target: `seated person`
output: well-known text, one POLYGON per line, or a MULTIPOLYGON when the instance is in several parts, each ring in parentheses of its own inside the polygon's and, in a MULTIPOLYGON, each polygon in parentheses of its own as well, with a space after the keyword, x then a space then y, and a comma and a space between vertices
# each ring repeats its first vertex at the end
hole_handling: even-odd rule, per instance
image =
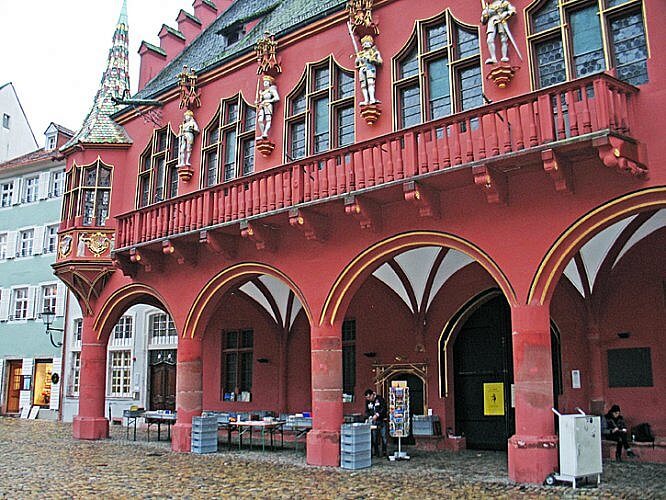
POLYGON ((602 434, 605 439, 617 442, 616 451, 616 460, 621 462, 622 456, 622 448, 625 448, 629 457, 633 457, 637 456, 632 450, 628 442, 628 433, 626 424, 620 412, 620 407, 617 405, 613 405, 608 412, 602 419, 602 434))

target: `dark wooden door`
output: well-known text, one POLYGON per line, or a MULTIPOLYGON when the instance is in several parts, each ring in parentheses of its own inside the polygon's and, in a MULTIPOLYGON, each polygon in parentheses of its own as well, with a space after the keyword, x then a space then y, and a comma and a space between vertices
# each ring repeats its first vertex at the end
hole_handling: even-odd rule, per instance
POLYGON ((8 382, 7 413, 19 413, 20 396, 22 373, 22 361, 10 361, 8 371, 9 377, 8 382))
POLYGON ((507 448, 507 440, 515 431, 514 411, 511 407, 511 385, 513 381, 513 368, 509 305, 503 297, 497 297, 487 302, 474 312, 457 336, 453 349, 455 377, 455 399, 456 433, 466 435, 467 448, 476 449, 503 450, 507 448), (485 383, 503 383, 504 415, 484 415, 484 387, 485 383))
POLYGON ((150 410, 175 410, 176 376, 176 366, 172 364, 162 363, 150 366, 150 410))

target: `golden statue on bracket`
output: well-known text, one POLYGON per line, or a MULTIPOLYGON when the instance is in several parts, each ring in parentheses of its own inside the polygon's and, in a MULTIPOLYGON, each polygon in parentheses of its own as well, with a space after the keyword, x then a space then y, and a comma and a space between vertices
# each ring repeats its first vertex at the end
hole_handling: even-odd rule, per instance
POLYGON ((180 92, 180 103, 179 105, 180 109, 186 108, 186 109, 190 110, 201 107, 200 92, 197 87, 197 80, 198 78, 193 67, 188 70, 188 66, 184 64, 183 70, 178 76, 178 81, 180 92))
POLYGON ((372 11, 374 0, 348 0, 347 9, 349 17, 348 28, 354 50, 355 65, 357 69, 363 100, 360 104, 361 114, 368 125, 373 125, 379 118, 381 114, 380 101, 376 96, 376 83, 378 67, 382 65, 383 61, 376 44, 376 38, 379 34, 378 24, 374 21, 372 11), (360 48, 356 38, 360 38, 360 48))

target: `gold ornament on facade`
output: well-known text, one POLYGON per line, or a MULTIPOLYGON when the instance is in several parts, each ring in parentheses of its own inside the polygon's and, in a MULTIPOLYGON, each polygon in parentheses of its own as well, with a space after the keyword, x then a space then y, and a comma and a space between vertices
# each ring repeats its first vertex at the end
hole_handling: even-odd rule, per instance
POLYGON ((278 43, 275 39, 275 35, 268 32, 265 32, 262 38, 258 40, 255 48, 257 64, 258 64, 257 75, 271 75, 274 77, 281 73, 282 69, 277 57, 277 51, 278 43))
POLYGON ((349 22, 352 27, 352 30, 360 36, 367 34, 379 35, 379 31, 378 27, 374 21, 372 12, 374 0, 348 0, 347 5, 347 9, 349 17, 349 22))
POLYGON ((99 257, 111 247, 111 240, 108 235, 101 232, 97 232, 93 233, 82 233, 79 237, 79 241, 84 243, 89 250, 95 257, 99 257))
POLYGON ((200 92, 197 86, 197 76, 193 67, 188 69, 188 65, 183 65, 183 71, 178 76, 178 83, 180 91, 180 109, 185 108, 189 110, 201 107, 200 92))

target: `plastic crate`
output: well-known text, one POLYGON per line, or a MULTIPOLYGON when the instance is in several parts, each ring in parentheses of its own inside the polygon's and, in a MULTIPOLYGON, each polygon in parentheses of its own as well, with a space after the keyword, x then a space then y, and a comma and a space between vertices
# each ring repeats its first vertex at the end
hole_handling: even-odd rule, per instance
POLYGON ((413 422, 439 422, 439 416, 435 415, 414 415, 412 418, 413 422))
POLYGON ((193 435, 191 441, 192 447, 197 446, 210 446, 214 445, 217 446, 218 440, 217 435, 208 436, 210 435, 197 436, 193 435))
POLYGON ((351 423, 347 424, 343 424, 341 427, 341 432, 347 434, 360 434, 369 433, 371 429, 371 425, 368 423, 351 423))
POLYGON ((370 467, 372 464, 372 460, 369 452, 367 456, 363 455, 363 457, 360 456, 346 455, 341 456, 341 468, 351 470, 356 470, 370 467))
POLYGON ((371 452, 371 443, 369 439, 366 443, 365 441, 354 443, 349 443, 341 442, 341 453, 344 454, 349 453, 353 454, 365 452, 371 452))
POLYGON ((217 443, 215 443, 215 445, 192 446, 192 453, 201 454, 212 453, 216 453, 218 450, 217 443))
POLYGON ((218 421, 217 417, 195 417, 192 421, 192 432, 205 433, 207 432, 212 433, 216 433, 218 428, 218 421))

